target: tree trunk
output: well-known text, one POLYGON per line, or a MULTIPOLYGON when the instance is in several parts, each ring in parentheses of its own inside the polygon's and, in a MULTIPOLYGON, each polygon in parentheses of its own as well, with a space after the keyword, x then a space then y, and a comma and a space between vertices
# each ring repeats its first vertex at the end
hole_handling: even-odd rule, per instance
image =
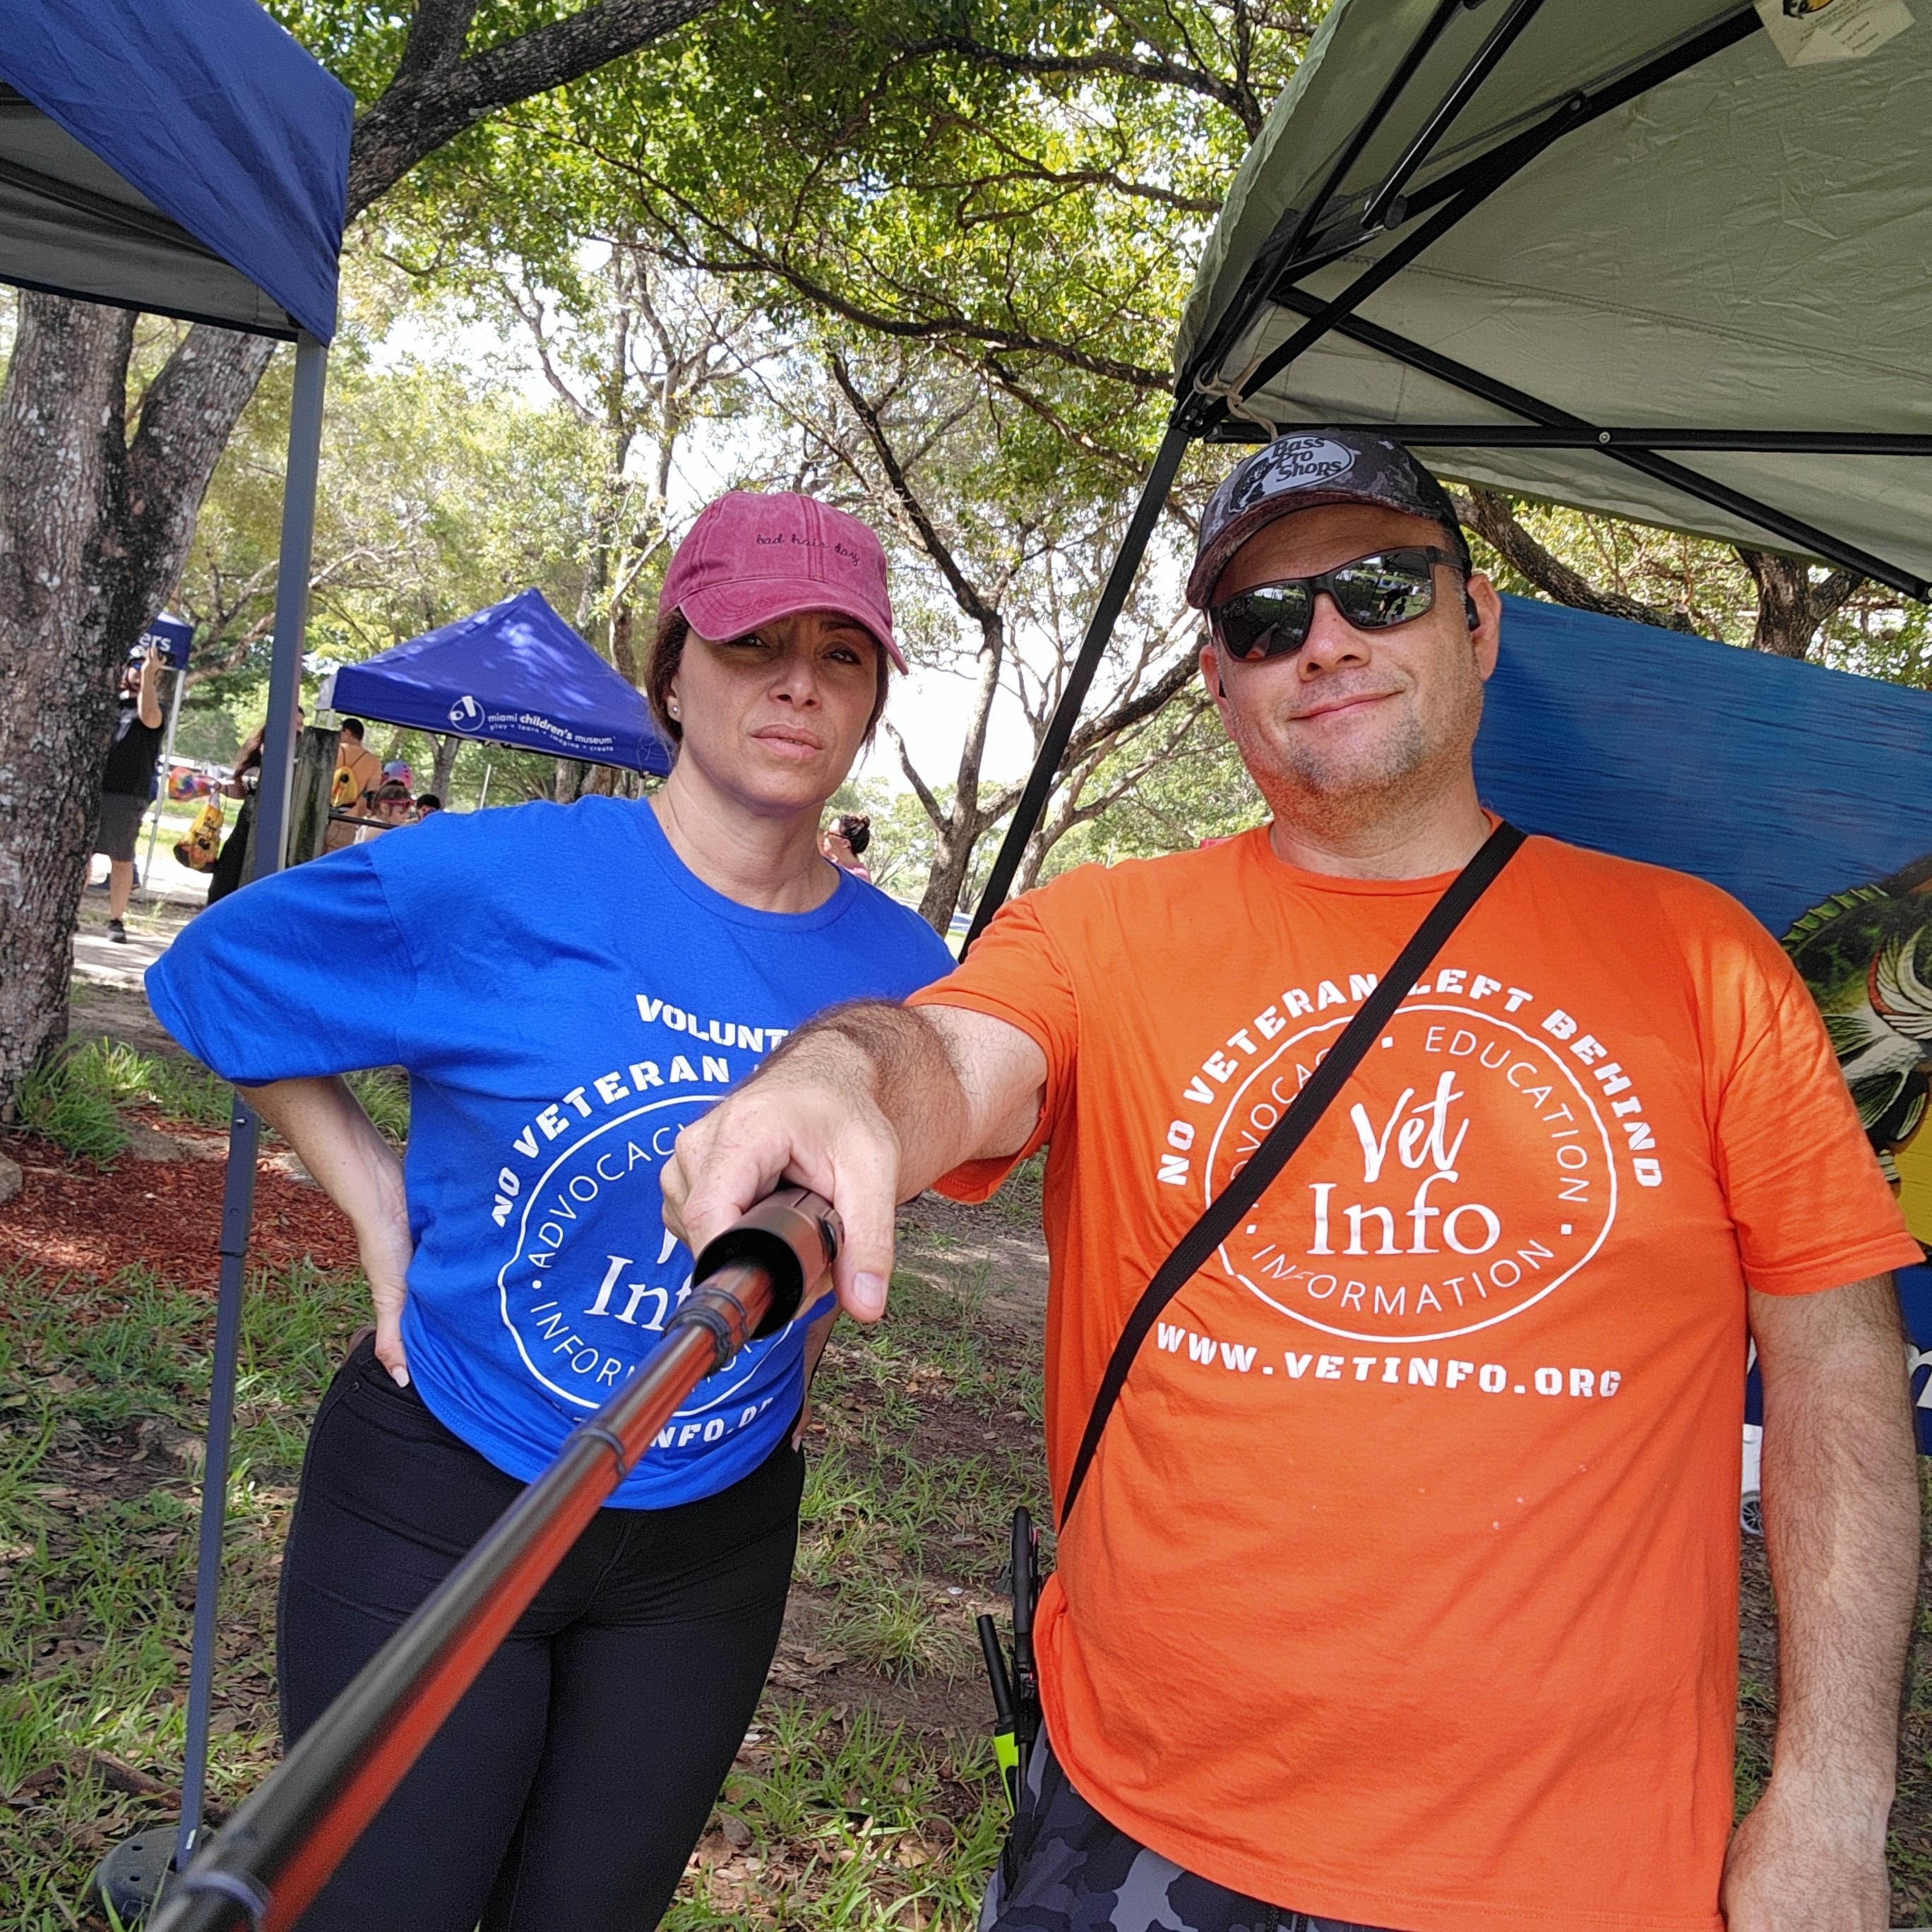
POLYGON ((181 573, 207 481, 273 345, 224 331, 196 328, 146 394, 138 432, 130 442, 124 430, 127 374, 134 319, 127 312, 23 292, 14 350, 0 392, 0 661, 7 668, 0 708, 0 1097, 10 1095, 26 1070, 64 1035, 74 916, 98 820, 98 776, 112 734, 116 670, 181 573))
POLYGON ((100 535, 110 526, 122 480, 122 400, 134 318, 127 313, 23 294, 16 340, 0 401, 0 653, 10 691, 0 710, 0 1093, 10 1094, 35 1058, 64 1034, 72 932, 99 819, 99 772, 110 739, 115 704, 114 664, 104 622, 113 560, 103 555, 100 535))
POLYGON ((428 790, 448 807, 454 766, 463 740, 454 734, 446 734, 436 738, 434 758, 428 790))
POLYGON ((610 625, 610 641, 613 663, 620 674, 632 686, 642 689, 642 679, 633 644, 634 610, 628 599, 620 600, 612 614, 610 625))
POLYGON ((1762 552, 1742 552, 1758 586, 1758 607, 1752 642, 1754 649, 1800 660, 1807 655, 1814 632, 1808 567, 1798 560, 1762 552))
POLYGON ((1739 545, 1736 551, 1756 583, 1759 601, 1752 647, 1793 658, 1807 658, 1820 629, 1859 588, 1864 579, 1845 569, 1834 571, 1817 584, 1810 580, 1811 566, 1801 560, 1739 545))

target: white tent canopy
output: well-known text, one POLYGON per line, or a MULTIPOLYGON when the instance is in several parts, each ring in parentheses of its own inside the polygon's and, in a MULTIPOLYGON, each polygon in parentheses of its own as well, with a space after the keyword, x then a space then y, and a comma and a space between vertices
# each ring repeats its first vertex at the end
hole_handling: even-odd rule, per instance
POLYGON ((969 946, 1006 896, 1178 466, 1190 442, 1355 425, 1388 430, 1444 476, 1846 567, 1922 601, 1932 601, 1932 0, 1334 0, 1322 28, 1240 166, 1210 239, 1176 341, 1178 403, 974 917, 969 946), (1787 65, 1781 45, 1810 35, 1814 56, 1840 32, 1858 57, 1787 65))
POLYGON ((1384 425, 1443 473, 1620 516, 1850 565, 1920 598, 1932 577, 1932 308, 1923 286, 1932 232, 1932 10, 1862 57, 1788 67, 1753 6, 1725 0, 1336 0, 1313 46, 1244 160, 1213 235, 1176 344, 1184 410, 1196 406, 1196 434, 1264 434, 1258 426, 1384 425), (1287 366, 1274 353, 1301 334, 1287 366))

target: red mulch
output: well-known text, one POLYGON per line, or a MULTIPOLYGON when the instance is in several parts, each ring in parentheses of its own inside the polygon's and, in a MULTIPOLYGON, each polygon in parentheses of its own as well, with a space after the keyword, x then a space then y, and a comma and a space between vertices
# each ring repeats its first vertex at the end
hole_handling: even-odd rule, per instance
MULTIPOLYGON (((160 1279, 212 1293, 217 1284, 224 1168, 218 1160, 150 1160, 123 1156, 112 1169, 100 1171, 35 1136, 9 1135, 0 1145, 23 1169, 22 1191, 0 1208, 0 1269, 18 1267, 106 1278, 131 1266, 144 1265, 160 1279)), ((250 1262, 278 1270, 305 1259, 326 1271, 347 1270, 358 1265, 355 1240, 347 1221, 320 1190, 265 1166, 258 1172, 250 1262)))

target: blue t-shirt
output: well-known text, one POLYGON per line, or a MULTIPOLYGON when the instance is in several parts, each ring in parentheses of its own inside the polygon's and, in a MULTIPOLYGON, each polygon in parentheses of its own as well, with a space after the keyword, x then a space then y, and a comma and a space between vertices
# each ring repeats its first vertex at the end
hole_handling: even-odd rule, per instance
MULTIPOLYGON (((413 1254, 402 1332, 412 1380, 432 1413, 490 1462, 524 1481, 542 1472, 573 1426, 602 1404, 651 1352, 688 1286, 692 1257, 663 1228, 659 1175, 680 1129, 745 1077, 786 1034, 826 1005, 862 997, 898 998, 951 969, 944 944, 919 917, 848 874, 815 911, 783 915, 746 908, 706 886, 676 858, 648 805, 592 796, 567 808, 544 804, 432 818, 260 880, 196 917, 146 977, 153 1010, 176 1039, 224 1078, 245 1084, 395 1064, 410 1073, 412 1123, 405 1168, 413 1254)), ((751 1346, 698 1389, 611 1499, 621 1507, 662 1508, 718 1492, 746 1474, 772 1450, 802 1402, 804 1330, 824 1295, 779 1334, 751 1346)))

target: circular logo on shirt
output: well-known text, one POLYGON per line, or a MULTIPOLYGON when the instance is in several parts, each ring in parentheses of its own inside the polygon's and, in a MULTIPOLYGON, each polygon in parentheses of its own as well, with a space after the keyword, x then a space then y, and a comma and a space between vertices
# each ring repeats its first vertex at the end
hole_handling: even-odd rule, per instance
POLYGON ((484 714, 483 708, 473 696, 466 694, 459 697, 450 707, 448 715, 449 724, 460 730, 473 730, 484 723, 484 714))
MULTIPOLYGON (((656 1346, 669 1317, 691 1294, 692 1256, 662 1226, 658 1175, 674 1150, 677 1132, 721 1097, 712 1091, 661 1100, 622 1114, 575 1136, 566 1132, 550 1163, 519 1194, 515 1252, 497 1276, 502 1318, 529 1372, 551 1394, 586 1411, 602 1406, 656 1346)), ((758 1372, 766 1348, 748 1346, 678 1412, 680 1418, 716 1418, 719 1436, 742 1422, 730 1402, 758 1372)))
MULTIPOLYGON (((1454 1004, 1411 1003, 1400 1010, 1286 1168, 1220 1251, 1232 1277, 1257 1299, 1313 1330, 1363 1342, 1444 1340, 1507 1320, 1553 1293, 1599 1250, 1613 1224, 1618 1199, 1612 1140, 1594 1097, 1554 1046, 1498 1014, 1454 1004)), ((1286 1036, 1228 1095, 1207 1150, 1208 1198, 1223 1191, 1300 1089, 1346 1023, 1344 1016, 1286 1036)))

